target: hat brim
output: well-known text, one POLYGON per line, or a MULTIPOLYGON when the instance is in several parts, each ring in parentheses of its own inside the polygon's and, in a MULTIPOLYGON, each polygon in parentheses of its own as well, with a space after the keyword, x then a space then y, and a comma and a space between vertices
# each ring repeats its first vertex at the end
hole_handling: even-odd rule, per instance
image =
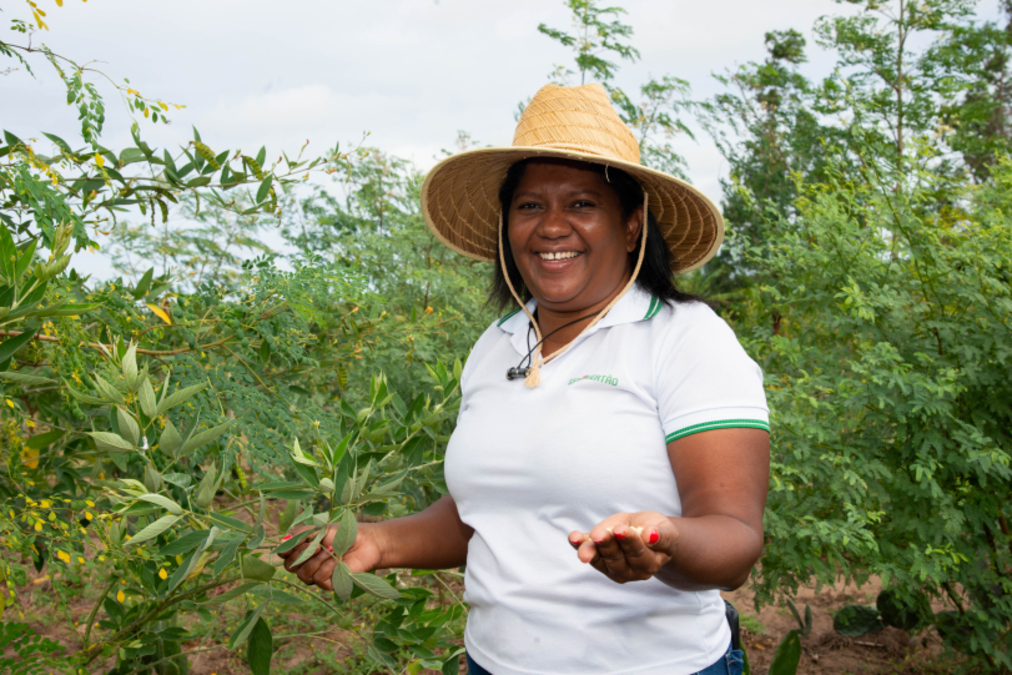
POLYGON ((470 258, 492 263, 497 255, 498 223, 500 207, 499 191, 510 166, 524 159, 543 157, 565 158, 618 168, 633 176, 648 194, 650 211, 654 216, 671 254, 673 272, 680 274, 699 268, 715 255, 724 237, 724 221, 719 209, 700 191, 688 183, 665 173, 635 163, 565 148, 511 147, 473 149, 450 156, 433 167, 425 178, 421 190, 421 209, 426 223, 436 238, 450 249, 470 258))

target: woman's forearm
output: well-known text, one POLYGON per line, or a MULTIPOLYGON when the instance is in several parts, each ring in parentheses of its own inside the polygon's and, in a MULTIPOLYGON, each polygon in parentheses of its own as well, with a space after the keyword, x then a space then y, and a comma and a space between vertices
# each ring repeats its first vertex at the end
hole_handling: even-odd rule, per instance
POLYGON ((445 569, 462 566, 466 562, 468 542, 473 534, 473 530, 461 521, 454 500, 447 494, 419 513, 374 524, 376 538, 381 550, 380 568, 445 569))
POLYGON ((761 555, 763 546, 763 533, 734 517, 723 515, 709 515, 695 518, 669 518, 678 530, 672 558, 655 576, 666 584, 684 591, 698 591, 715 589, 732 590, 744 585, 752 568, 761 555))

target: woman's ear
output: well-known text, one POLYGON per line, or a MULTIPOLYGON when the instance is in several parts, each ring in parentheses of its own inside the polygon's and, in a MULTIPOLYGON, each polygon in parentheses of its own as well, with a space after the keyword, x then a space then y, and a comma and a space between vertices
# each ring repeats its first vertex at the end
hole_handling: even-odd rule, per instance
POLYGON ((627 252, 630 253, 634 251, 640 240, 642 235, 642 228, 645 224, 643 221, 643 206, 637 206, 630 215, 625 224, 627 252))

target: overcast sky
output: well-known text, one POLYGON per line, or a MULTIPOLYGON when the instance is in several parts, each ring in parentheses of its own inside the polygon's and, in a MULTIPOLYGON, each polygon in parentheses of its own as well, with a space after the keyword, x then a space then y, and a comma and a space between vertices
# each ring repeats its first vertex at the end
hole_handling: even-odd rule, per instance
MULTIPOLYGON (((369 144, 429 168, 442 148, 452 149, 458 130, 465 130, 480 144, 507 145, 512 141, 515 107, 544 84, 554 63, 571 64, 571 53, 537 31, 538 22, 568 30, 571 19, 561 0, 386 0, 356 1, 176 0, 154 3, 125 0, 65 0, 61 9, 51 0, 36 0, 48 13, 49 30, 35 35, 56 52, 82 62, 91 59, 117 81, 126 76, 142 94, 188 106, 183 112, 173 112, 171 126, 145 126, 144 135, 152 144, 173 146, 188 141, 192 124, 215 150, 242 148, 251 153, 266 143, 270 156, 297 149, 308 139, 319 154, 338 141, 347 144, 370 132, 369 144)), ((812 24, 819 16, 852 9, 831 0, 611 0, 626 7, 641 61, 622 65, 617 84, 632 92, 648 77, 668 74, 688 80, 699 99, 720 89, 712 75, 765 56, 764 33, 796 27, 810 37, 812 24)), ((0 126, 26 138, 44 131, 75 138, 76 114, 65 105, 64 90, 49 65, 35 61, 36 80, 17 72, 0 78, 0 126)), ((727 170, 710 140, 699 134, 696 141, 681 139, 675 146, 688 159, 691 181, 719 202, 719 176, 727 170)), ((127 117, 112 92, 108 92, 109 118, 103 144, 116 150, 130 144, 127 117)), ((824 74, 834 61, 809 40, 810 73, 824 74)), ((4 2, 2 21, 25 16, 21 3, 4 2)), ((981 1, 981 16, 995 17, 997 2, 981 1)))

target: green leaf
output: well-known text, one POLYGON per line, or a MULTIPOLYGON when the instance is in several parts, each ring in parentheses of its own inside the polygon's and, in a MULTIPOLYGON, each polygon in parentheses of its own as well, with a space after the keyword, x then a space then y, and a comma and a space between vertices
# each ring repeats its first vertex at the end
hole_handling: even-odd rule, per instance
POLYGON ((260 586, 250 592, 251 593, 265 599, 275 602, 291 605, 305 605, 305 600, 283 591, 267 586, 260 586))
POLYGON ((15 269, 17 260, 17 249, 12 237, 6 225, 0 229, 0 276, 9 283, 7 285, 13 285, 15 269))
POLYGON ((107 402, 121 405, 125 405, 125 400, 122 395, 121 392, 98 375, 93 375, 92 378, 94 382, 96 389, 102 398, 107 402))
POLYGON ((319 531, 307 547, 306 547, 293 564, 295 566, 303 564, 319 551, 320 544, 327 531, 327 528, 322 528, 319 531))
POLYGON ((203 545, 199 548, 191 552, 174 572, 168 581, 168 588, 170 592, 174 590, 185 581, 187 577, 198 563, 199 559, 203 552, 203 545))
MULTIPOLYGON (((11 358, 15 353, 29 342, 34 336, 34 331, 26 331, 9 339, 0 344, 0 364, 11 358)), ((6 232, 6 227, 0 227, 0 232, 6 232)))
POLYGON ((2 371, 0 374, 0 379, 12 382, 24 386, 36 386, 50 384, 56 384, 56 381, 48 378, 26 375, 19 372, 9 371, 2 371))
POLYGON ((240 536, 229 541, 219 555, 215 563, 213 570, 213 574, 215 578, 219 577, 226 567, 228 567, 234 560, 236 553, 244 538, 240 536))
POLYGON ((445 658, 440 670, 443 675, 459 675, 459 657, 465 651, 462 649, 458 649, 445 658))
POLYGON ((171 557, 185 553, 207 540, 210 530, 198 530, 190 532, 167 544, 156 554, 160 556, 171 557))
POLYGON ((279 531, 283 533, 287 534, 298 512, 300 501, 299 499, 288 499, 285 510, 279 519, 279 531))
POLYGON ((253 537, 247 542, 247 549, 254 550, 260 547, 266 537, 266 531, 263 525, 258 525, 255 529, 253 537))
POLYGON ((273 641, 271 631, 266 621, 260 616, 249 635, 247 648, 246 659, 253 675, 269 675, 271 660, 273 653, 273 641))
POLYGON ((226 592, 205 601, 204 604, 222 604, 247 593, 253 589, 261 585, 259 582, 246 582, 226 592))
POLYGON ((212 461, 204 476, 196 489, 196 493, 195 504, 200 508, 204 509, 208 508, 213 500, 215 492, 215 485, 216 467, 212 461))
POLYGON ((153 267, 146 271, 139 281, 132 294, 133 299, 138 300, 142 298, 147 292, 149 290, 153 275, 154 268, 153 267))
POLYGON ((96 447, 100 450, 108 452, 128 452, 135 450, 135 445, 131 443, 117 434, 109 432, 87 432, 87 434, 95 439, 96 447))
POLYGON ((295 548, 308 537, 314 533, 310 528, 294 535, 289 539, 283 542, 271 552, 274 554, 278 554, 286 552, 295 548))
POLYGON ((138 368, 136 358, 136 343, 131 342, 121 362, 121 367, 122 373, 127 384, 131 391, 135 390, 137 384, 138 368))
POLYGON ((173 526, 181 517, 170 515, 160 518, 143 529, 126 542, 125 546, 131 546, 141 543, 158 536, 173 526))
POLYGON ((61 138, 53 134, 43 132, 41 133, 55 144, 63 151, 72 157, 75 157, 75 154, 67 143, 61 138))
POLYGON ((230 638, 227 644, 227 648, 231 650, 243 644, 249 636, 264 610, 268 604, 265 602, 249 613, 230 638))
POLYGON ((142 412, 149 418, 154 418, 157 414, 157 410, 156 395, 149 379, 145 377, 140 385, 138 396, 139 401, 142 412))
POLYGON ((104 400, 93 396, 81 393, 77 391, 65 383, 65 387, 71 395, 74 398, 83 403, 86 403, 92 405, 103 405, 107 403, 104 400))
POLYGON ((54 430, 48 432, 32 436, 25 444, 28 448, 39 450, 48 446, 63 437, 66 432, 59 430, 54 430))
POLYGON ((255 203, 260 204, 265 200, 269 193, 272 183, 273 176, 269 175, 261 182, 256 195, 255 203))
POLYGON ((352 573, 353 582, 364 591, 381 598, 386 599, 399 599, 401 595, 399 591, 388 583, 385 579, 369 573, 352 573))
POLYGON ((164 481, 185 489, 192 484, 192 477, 188 474, 176 472, 171 472, 161 475, 164 481))
POLYGON ((157 407, 157 413, 161 414, 173 407, 182 403, 197 393, 206 388, 206 384, 202 383, 196 385, 190 386, 175 392, 167 397, 164 397, 157 407))
POLYGON ((242 573, 245 578, 258 581, 267 582, 275 575, 276 569, 271 565, 263 561, 258 556, 251 554, 243 556, 242 563, 242 573))
POLYGON ((16 281, 21 278, 31 265, 34 259, 34 255, 38 240, 32 239, 28 245, 23 247, 15 267, 14 273, 16 281))
POLYGON ((350 597, 354 584, 350 570, 346 563, 341 560, 335 567, 332 577, 332 584, 334 589, 334 593, 343 601, 347 601, 350 597))
POLYGON ((208 514, 208 518, 231 530, 240 532, 246 535, 252 534, 252 529, 247 523, 232 517, 216 512, 208 514))
POLYGON ((795 675, 801 658, 801 643, 797 630, 790 630, 778 647, 769 670, 769 675, 795 675))
POLYGON ((347 551, 355 542, 357 535, 357 522, 355 516, 347 509, 342 515, 339 527, 332 544, 334 556, 343 556, 347 551))
POLYGON ((159 449, 170 456, 177 457, 177 449, 181 447, 182 439, 172 422, 167 420, 158 442, 159 449))
POLYGON ((160 506, 168 510, 173 515, 182 515, 182 509, 180 505, 171 499, 159 494, 148 493, 137 497, 137 499, 160 506))
POLYGON ((117 419, 120 431, 135 447, 140 444, 140 429, 138 424, 134 417, 122 407, 117 406, 117 419))
POLYGON ((225 432, 231 424, 231 422, 227 422, 223 424, 196 434, 186 441, 179 452, 179 456, 183 456, 192 451, 215 440, 225 432))
POLYGON ((52 307, 48 307, 32 313, 34 317, 43 318, 62 316, 77 316, 85 313, 93 309, 100 307, 104 303, 85 303, 81 304, 73 303, 67 303, 52 307))

